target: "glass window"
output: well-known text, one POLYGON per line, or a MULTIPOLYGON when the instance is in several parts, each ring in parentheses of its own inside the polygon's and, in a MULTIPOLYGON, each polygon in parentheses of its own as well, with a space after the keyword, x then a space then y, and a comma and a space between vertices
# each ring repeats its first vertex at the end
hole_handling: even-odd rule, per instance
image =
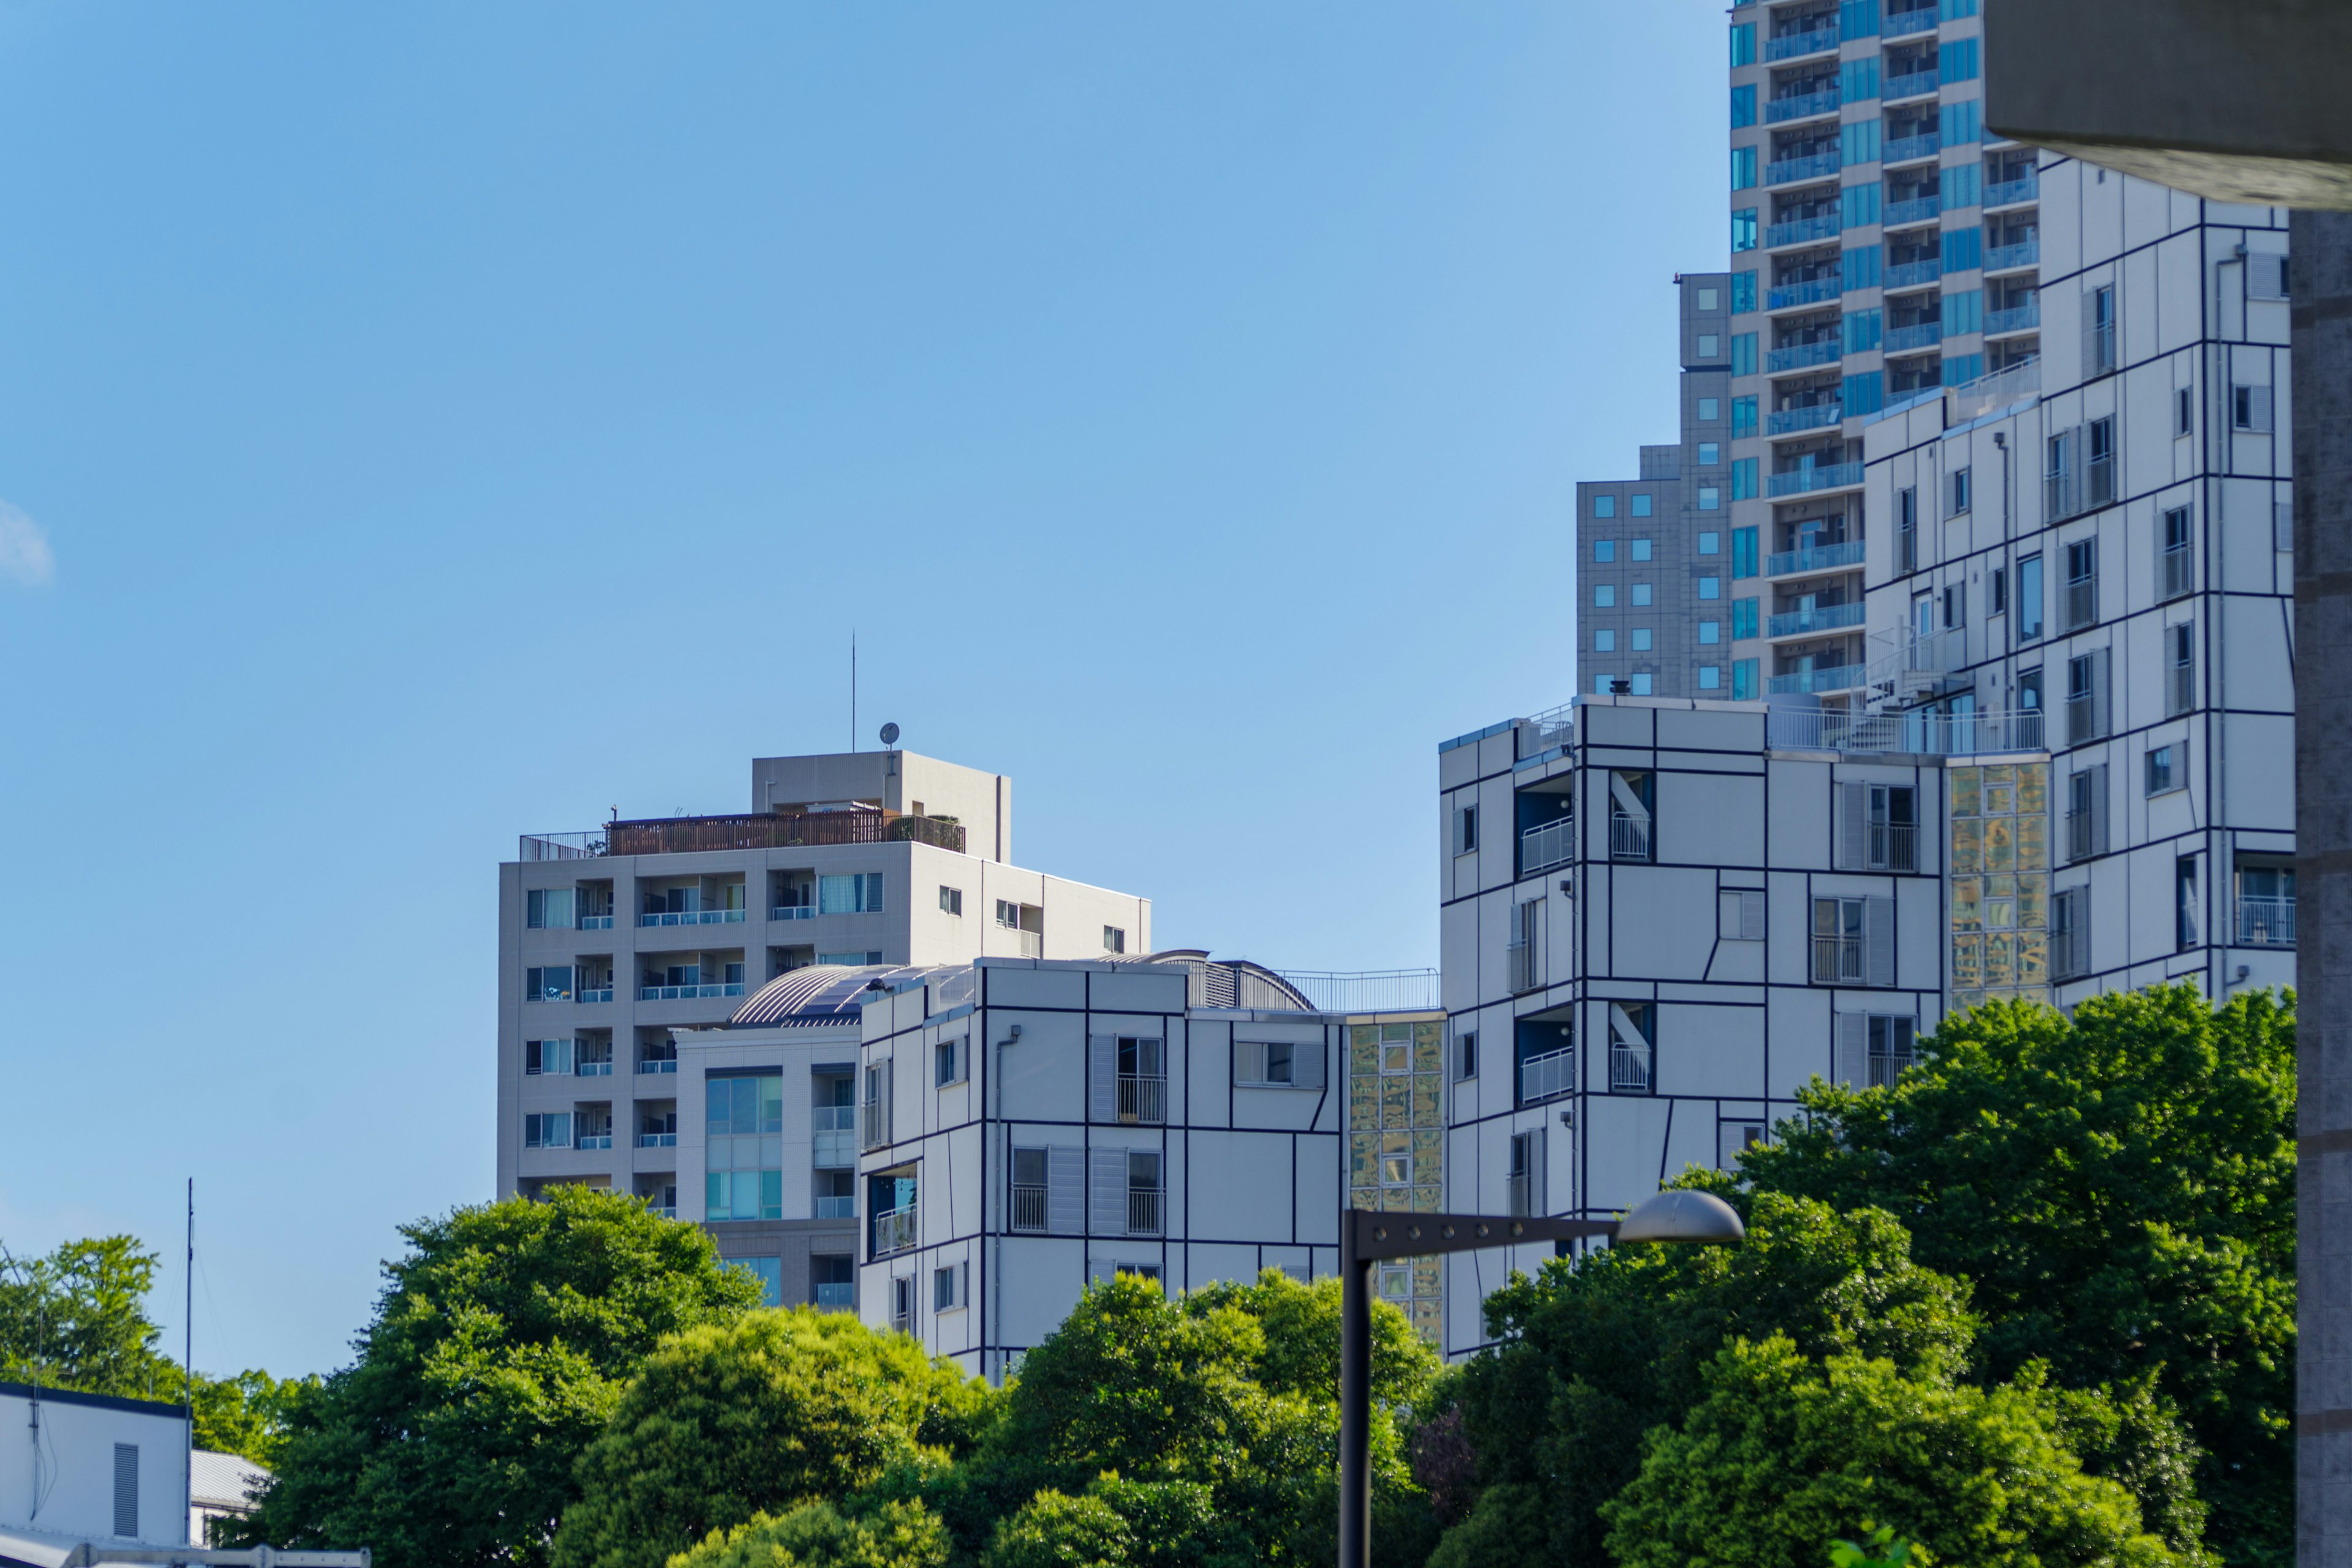
POLYGON ((1841 164, 1849 167, 1878 161, 1881 156, 1881 124, 1877 119, 1846 122, 1841 129, 1841 164))
POLYGON ((1941 265, 1943 272, 1949 273, 1975 268, 1981 265, 1981 227, 1971 227, 1946 230, 1942 236, 1941 265))
POLYGON ((1601 584, 1594 587, 1594 606, 1600 608, 1614 608, 1616 601, 1614 585, 1601 584))
POLYGON ((1593 544, 1593 552, 1594 559, 1597 563, 1613 563, 1615 559, 1615 540, 1596 540, 1593 544))
POLYGON ((1736 579, 1752 578, 1759 574, 1759 530, 1753 527, 1733 530, 1733 574, 1736 579))
MULTIPOLYGON (((1649 562, 1653 557, 1653 541, 1645 537, 1632 539, 1630 559, 1634 562, 1649 562)), ((1636 515, 1647 515, 1646 511, 1637 507, 1636 515)), ((1637 501, 1646 500, 1646 498, 1636 498, 1637 501)))
POLYGON ((1632 688, 1631 695, 1645 697, 1653 694, 1653 676, 1648 673, 1636 673, 1631 677, 1632 688))
POLYGON ((1653 603, 1651 584, 1638 583, 1632 585, 1631 604, 1635 606, 1648 606, 1653 603))
POLYGON ((1759 689, 1759 659, 1736 660, 1732 666, 1733 680, 1732 697, 1736 700, 1752 700, 1757 697, 1759 689))
MULTIPOLYGON (((1720 399, 1713 397, 1703 397, 1696 400, 1696 418, 1703 422, 1714 422, 1720 418, 1720 399)), ((1702 461, 1710 461, 1713 459, 1702 458, 1702 461)), ((1703 446, 1702 451, 1708 449, 1703 446)))
POLYGON ((782 1078, 778 1073, 716 1075, 706 1079, 706 1218, 714 1221, 782 1218, 782 1078))
POLYGON ((1616 498, 1612 495, 1601 494, 1592 497, 1591 515, 1597 519, 1613 518, 1616 514, 1616 498))
POLYGON ((1704 486, 1697 489, 1697 510, 1722 510, 1722 491, 1719 486, 1704 486))
POLYGON ((1841 191, 1840 212, 1841 226, 1847 229, 1863 227, 1879 222, 1881 210, 1881 186, 1877 181, 1866 184, 1844 186, 1841 191))
POLYGON ((1730 39, 1730 65, 1735 68, 1754 64, 1757 58, 1756 41, 1756 25, 1751 22, 1733 26, 1729 30, 1730 39))
POLYGON ((1874 371, 1865 374, 1845 376, 1843 394, 1844 416, 1849 418, 1877 412, 1884 405, 1884 374, 1874 371))
POLYGON ((1751 332, 1733 335, 1731 343, 1731 374, 1735 375, 1752 375, 1758 374, 1759 365, 1758 346, 1758 334, 1751 332))
MULTIPOLYGON (((1648 517, 1653 515, 1653 497, 1647 493, 1636 493, 1630 498, 1631 504, 1630 514, 1634 517, 1648 517)), ((1647 541, 1636 541, 1637 551, 1644 547, 1647 541)), ((1636 559, 1645 558, 1637 554, 1636 559)))
POLYGON ((1843 290, 1847 291, 1879 287, 1882 277, 1882 250, 1879 246, 1843 250, 1841 258, 1841 277, 1843 290))
POLYGON ((2043 627, 2043 559, 2037 553, 2020 561, 2017 571, 2017 620, 2021 640, 2031 641, 2041 637, 2043 627))
POLYGON ((1759 636, 1760 601, 1759 597, 1743 597, 1732 601, 1732 634, 1735 638, 1748 638, 1759 636))
POLYGON ((1698 642, 1702 645, 1718 645, 1721 640, 1721 622, 1717 620, 1706 620, 1698 623, 1698 642))
POLYGON ((1756 249, 1759 243, 1759 212, 1755 207, 1735 211, 1732 215, 1732 233, 1731 248, 1736 253, 1756 249))
POLYGON ((1879 57, 1874 53, 1867 57, 1844 62, 1841 73, 1840 94, 1842 100, 1849 104, 1880 97, 1879 57))
POLYGON ((1737 459, 1732 465, 1732 479, 1731 493, 1733 499, 1755 499, 1759 493, 1759 459, 1753 458, 1737 459))
POLYGON ((1948 148, 1974 143, 1981 140, 1981 100, 1971 99, 1942 105, 1939 115, 1941 143, 1948 148))
POLYGON ((1721 592, 1721 580, 1718 576, 1704 575, 1697 579, 1698 598, 1704 601, 1719 600, 1721 592))
POLYGON ((883 910, 881 872, 821 876, 818 879, 818 910, 821 914, 856 912, 879 912, 883 910))
POLYGON ((1843 352, 1849 354, 1866 352, 1878 348, 1883 341, 1883 312, 1877 309, 1845 312, 1843 318, 1843 352))
POLYGON ((1703 360, 1713 360, 1719 357, 1721 351, 1719 334, 1706 333, 1697 335, 1696 343, 1696 356, 1703 360))
POLYGON ((1942 296, 1941 317, 1943 333, 1948 337, 1982 331, 1982 289, 1977 289, 1946 293, 1942 296))
POLYGON ((1746 269, 1732 273, 1731 310, 1734 314, 1752 312, 1758 309, 1758 275, 1755 269, 1746 269))
POLYGON ((1734 398, 1732 405, 1732 432, 1735 438, 1754 435, 1759 427, 1759 398, 1753 395, 1734 398))
POLYGON ((1593 633, 1593 651, 1604 653, 1616 651, 1616 635, 1613 630, 1602 629, 1593 633))
POLYGON ((1703 556, 1712 556, 1719 553, 1721 535, 1716 531, 1702 531, 1697 534, 1696 553, 1703 556))
MULTIPOLYGON (((1751 145, 1731 148, 1731 188, 1736 191, 1754 188, 1758 183, 1757 148, 1751 145)), ((1702 309, 1713 309, 1710 301, 1702 309)))
POLYGON ((769 1309, 782 1305, 782 1279, 781 1258, 774 1257, 726 1258, 728 1265, 747 1271, 759 1280, 761 1288, 761 1305, 769 1309))
POLYGON ((1722 670, 1720 665, 1703 665, 1698 668, 1698 688, 1703 690, 1712 690, 1720 689, 1722 683, 1722 670))
MULTIPOLYGON (((1700 466, 1708 467, 1718 466, 1720 459, 1720 447, 1718 443, 1709 442, 1697 443, 1697 460, 1700 466)), ((1709 402, 1714 400, 1704 400, 1709 402)))
POLYGON ((555 1001, 569 1000, 572 997, 573 969, 571 965, 530 967, 526 973, 525 999, 531 1001, 555 1001))
POLYGON ((1696 310, 1705 312, 1711 312, 1718 310, 1719 300, 1719 290, 1713 288, 1702 288, 1696 290, 1696 310))
POLYGON ((1633 628, 1631 635, 1631 651, 1646 652, 1653 650, 1653 630, 1647 627, 1633 628))
POLYGON ((1945 213, 1979 205, 1981 200, 1981 166, 1974 163, 1944 168, 1941 172, 1939 195, 1941 206, 1945 213))
POLYGON ((570 889, 529 890, 526 895, 527 908, 526 923, 527 929, 570 929, 573 927, 574 890, 570 889))
POLYGON ((1942 44, 1939 49, 1939 84, 1947 85, 1976 79, 1979 75, 1979 39, 1963 38, 1942 44))
POLYGON ((2171 744, 2150 749, 2146 754, 2146 794, 2151 796, 2168 792, 2177 787, 2176 749, 2171 744))
POLYGON ((1751 127, 1757 123, 1757 87, 1751 84, 1734 88, 1731 92, 1730 122, 1733 129, 1751 127))

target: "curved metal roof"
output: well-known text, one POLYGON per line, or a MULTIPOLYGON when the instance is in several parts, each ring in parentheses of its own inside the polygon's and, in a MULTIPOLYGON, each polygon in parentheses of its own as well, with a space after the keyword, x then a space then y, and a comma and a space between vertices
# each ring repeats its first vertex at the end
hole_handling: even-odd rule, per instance
POLYGON ((797 967, 772 980, 744 1002, 730 1020, 730 1027, 817 1026, 856 1023, 863 1005, 876 995, 936 976, 970 973, 970 965, 908 966, 848 966, 818 964, 797 967))

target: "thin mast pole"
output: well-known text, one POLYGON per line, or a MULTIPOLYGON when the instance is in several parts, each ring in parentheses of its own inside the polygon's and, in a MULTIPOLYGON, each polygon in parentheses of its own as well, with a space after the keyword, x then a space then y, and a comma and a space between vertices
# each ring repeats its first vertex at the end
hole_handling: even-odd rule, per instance
POLYGON ((182 1516, 184 1544, 194 1545, 190 1514, 193 1494, 193 1323, 194 1223, 193 1176, 187 1182, 186 1249, 184 1310, 184 1417, 185 1424, 184 1452, 184 1490, 182 1516))

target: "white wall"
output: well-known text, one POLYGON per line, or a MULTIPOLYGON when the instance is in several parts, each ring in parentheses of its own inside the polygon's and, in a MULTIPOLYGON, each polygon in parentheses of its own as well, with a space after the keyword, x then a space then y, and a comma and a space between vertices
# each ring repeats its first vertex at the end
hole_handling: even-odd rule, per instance
POLYGON ((33 1494, 35 1459, 32 1399, 24 1384, 0 1384, 0 1523, 49 1534, 103 1540, 114 1538, 116 1444, 137 1447, 138 1540, 151 1545, 184 1545, 187 1517, 185 1471, 186 1425, 173 1406, 47 1391, 37 1403, 42 1493, 37 1503, 33 1494))

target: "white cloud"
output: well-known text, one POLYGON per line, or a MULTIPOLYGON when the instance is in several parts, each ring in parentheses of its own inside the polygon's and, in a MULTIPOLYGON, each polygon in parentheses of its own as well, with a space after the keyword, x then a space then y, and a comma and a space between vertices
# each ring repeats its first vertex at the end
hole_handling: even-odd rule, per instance
POLYGON ((54 578, 54 556, 47 536, 37 522, 15 506, 0 500, 0 574, 30 587, 47 586, 54 578))

